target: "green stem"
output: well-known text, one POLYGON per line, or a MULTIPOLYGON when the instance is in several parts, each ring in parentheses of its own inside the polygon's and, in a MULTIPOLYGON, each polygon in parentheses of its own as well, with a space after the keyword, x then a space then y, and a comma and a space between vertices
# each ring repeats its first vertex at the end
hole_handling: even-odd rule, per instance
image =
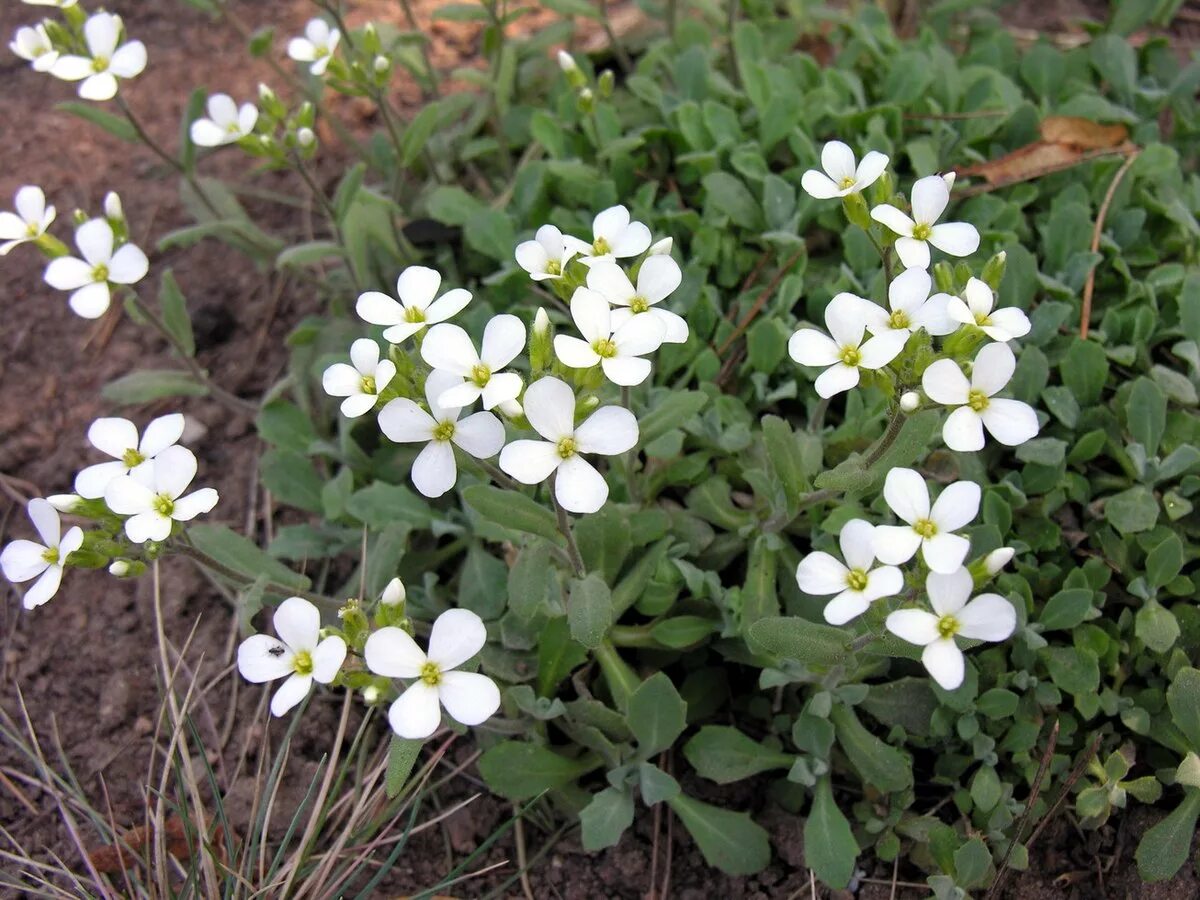
POLYGON ((599 0, 602 27, 611 46, 618 63, 625 75, 633 72, 633 63, 631 58, 611 25, 609 17, 607 0, 599 0))
POLYGON ((614 625, 609 631, 609 640, 614 647, 657 649, 669 649, 652 636, 649 626, 628 626, 614 625))
POLYGON ((629 699, 639 686, 640 681, 636 673, 621 657, 610 640, 605 639, 595 649, 594 654, 618 708, 623 711, 628 707, 629 699))
POLYGON ((895 441, 900 433, 906 420, 906 416, 897 404, 892 414, 884 433, 864 462, 864 467, 868 468, 878 462, 895 441))
MULTIPOLYGON (((428 91, 423 86, 423 92, 427 97, 431 96, 435 98, 440 95, 439 81, 437 72, 432 63, 428 48, 428 44, 423 33, 421 39, 421 55, 429 80, 428 91)), ((420 29, 409 0, 399 0, 403 12, 409 28, 415 33, 420 34, 420 29)))
MULTIPOLYGON (((257 580, 219 562, 190 543, 176 543, 171 546, 172 551, 188 558, 197 564, 243 587, 253 586, 257 580)), ((343 605, 333 598, 315 593, 303 591, 288 586, 268 582, 262 586, 265 592, 287 596, 298 596, 311 602, 319 608, 328 613, 336 613, 343 605)))
MULTIPOLYGON (((626 472, 627 489, 631 502, 641 504, 641 493, 636 471, 637 457, 637 445, 629 449, 625 455, 624 464, 626 472)), ((632 415, 632 391, 630 386, 621 386, 621 403, 632 415)))
POLYGON ((498 484, 510 490, 520 491, 523 486, 511 478, 496 466, 486 460, 474 458, 474 461, 483 472, 490 478, 498 484))
POLYGON ((586 574, 586 569, 572 530, 570 519, 567 513, 558 502, 555 493, 556 485, 555 480, 552 476, 549 492, 552 504, 556 514, 558 528, 566 540, 568 557, 575 576, 582 579, 586 574))
POLYGON ((889 287, 893 280, 893 274, 891 252, 889 248, 884 248, 879 242, 869 229, 862 229, 880 256, 884 269, 886 282, 889 287))

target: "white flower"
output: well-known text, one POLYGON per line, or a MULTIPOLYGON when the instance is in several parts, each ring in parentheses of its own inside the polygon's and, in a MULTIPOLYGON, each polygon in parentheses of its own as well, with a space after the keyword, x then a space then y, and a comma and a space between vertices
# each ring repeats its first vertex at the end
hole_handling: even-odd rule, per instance
POLYGON ((258 118, 258 111, 254 104, 247 102, 239 108, 229 94, 219 93, 209 97, 207 103, 208 117, 195 120, 190 127, 191 140, 198 146, 207 147, 215 147, 236 142, 252 133, 258 118))
POLYGON ((38 240, 45 233, 56 217, 56 207, 46 205, 45 196, 41 188, 34 186, 23 186, 17 192, 14 199, 15 212, 0 212, 0 256, 6 255, 15 247, 25 242, 38 240))
POLYGON ((78 473, 74 483, 75 493, 86 499, 102 499, 110 482, 125 475, 144 474, 143 481, 150 482, 149 472, 153 461, 157 456, 178 443, 183 433, 185 425, 184 415, 176 413, 157 418, 151 421, 140 438, 135 423, 123 418, 102 418, 95 420, 89 428, 87 436, 90 444, 115 460, 89 466, 78 473))
POLYGON ((504 402, 517 399, 522 386, 522 379, 517 373, 500 371, 517 357, 525 346, 526 332, 524 324, 515 316, 506 314, 493 317, 485 327, 479 353, 466 331, 456 325, 445 323, 436 325, 430 329, 421 346, 421 355, 425 362, 436 370, 448 372, 456 378, 447 380, 452 386, 438 397, 438 404, 445 408, 466 407, 482 397, 483 408, 489 410, 504 402))
POLYGON ((363 338, 354 341, 349 352, 352 364, 336 363, 323 372, 322 383, 325 392, 331 396, 345 398, 341 405, 341 413, 349 418, 358 418, 373 409, 380 394, 396 375, 396 365, 390 360, 380 360, 379 346, 374 340, 363 338))
POLYGON ((364 659, 370 672, 389 678, 415 679, 391 705, 388 715, 389 725, 399 737, 412 740, 428 738, 437 730, 441 720, 440 706, 455 720, 466 726, 479 725, 493 715, 500 706, 500 692, 495 683, 483 674, 458 671, 460 667, 479 652, 486 642, 486 629, 480 617, 469 610, 456 608, 441 613, 432 626, 427 653, 422 651, 410 635, 398 627, 383 627, 369 636, 364 649, 364 659))
POLYGON ((242 642, 238 649, 238 668, 243 678, 256 684, 288 677, 274 694, 270 706, 273 716, 283 716, 307 696, 315 682, 327 684, 334 680, 345 659, 347 649, 344 639, 335 635, 320 639, 320 614, 315 605, 299 596, 283 600, 274 613, 273 622, 278 639, 262 633, 253 635, 242 642))
POLYGON ((402 272, 397 281, 397 295, 400 302, 378 291, 368 291, 359 296, 356 307, 357 314, 367 322, 387 327, 382 336, 391 343, 397 344, 420 331, 428 325, 447 320, 463 309, 472 299, 471 293, 461 288, 452 289, 434 300, 441 285, 441 274, 431 268, 411 265, 402 272))
POLYGON ((39 72, 49 72, 59 56, 43 24, 31 27, 25 25, 17 30, 9 46, 15 55, 30 62, 33 69, 39 72))
POLYGON ((841 293, 834 297, 825 309, 825 322, 833 338, 815 329, 801 329, 793 334, 788 343, 789 355, 800 365, 827 367, 816 380, 815 387, 821 397, 828 398, 854 387, 860 382, 860 368, 877 369, 887 365, 902 351, 908 335, 906 331, 885 331, 864 341, 870 302, 853 294, 841 293))
POLYGON ((599 263, 591 267, 587 277, 587 287, 602 295, 609 303, 620 308, 612 310, 612 326, 618 329, 629 320, 643 314, 653 317, 664 326, 664 343, 685 343, 689 333, 688 325, 682 317, 657 305, 679 287, 683 277, 679 265, 669 255, 649 255, 639 268, 636 289, 625 272, 617 263, 599 263))
POLYGON ((936 224, 949 202, 950 188, 941 176, 933 175, 918 180, 913 186, 911 199, 912 217, 895 207, 887 204, 874 207, 871 213, 872 217, 899 235, 895 243, 897 253, 906 267, 928 268, 930 261, 928 243, 953 256, 968 256, 978 248, 980 240, 979 233, 973 225, 959 222, 936 224))
POLYGON ((380 602, 384 605, 396 605, 404 602, 406 598, 406 592, 405 587, 402 581, 399 577, 394 577, 387 584, 381 595, 380 602))
POLYGON ((981 594, 968 602, 973 586, 972 578, 966 570, 960 568, 949 574, 930 573, 925 585, 934 613, 916 609, 899 610, 890 614, 886 621, 887 629, 905 641, 924 647, 922 662, 932 677, 943 689, 954 690, 962 684, 964 675, 964 657, 955 640, 955 636, 984 641, 997 642, 1009 638, 1016 626, 1016 611, 1010 602, 995 593, 981 594))
POLYGON ((966 538, 954 533, 972 521, 978 513, 982 491, 977 483, 966 481, 956 482, 946 487, 931 508, 929 494, 925 481, 914 469, 894 468, 887 473, 884 488, 885 500, 894 513, 907 524, 899 526, 877 526, 874 533, 874 549, 877 558, 888 565, 898 565, 907 562, 921 548, 925 562, 932 571, 947 574, 961 567, 971 544, 966 538))
POLYGON ((563 364, 571 368, 587 369, 599 364, 607 378, 618 385, 630 386, 642 383, 650 374, 651 362, 641 357, 658 349, 665 338, 665 328, 661 321, 651 316, 631 316, 619 327, 615 327, 613 311, 604 297, 590 288, 579 287, 573 295, 570 306, 573 320, 584 339, 558 334, 554 340, 555 353, 563 364))
POLYGON ((877 151, 869 151, 857 166, 854 154, 850 147, 841 141, 830 141, 823 146, 821 163, 824 173, 814 169, 807 170, 802 177, 801 185, 806 192, 816 199, 827 199, 846 196, 861 191, 875 182, 887 167, 890 158, 877 151))
POLYGON ((51 6, 65 9, 76 5, 77 0, 22 0, 26 5, 51 6))
POLYGON ((816 596, 837 594, 824 608, 824 618, 832 625, 842 625, 860 615, 876 600, 901 593, 904 581, 902 573, 894 566, 871 567, 875 559, 873 544, 874 527, 862 519, 853 519, 844 525, 839 537, 839 541, 845 563, 822 551, 810 553, 801 560, 796 572, 797 583, 804 593, 816 596))
POLYGON ((69 301, 70 308, 81 317, 92 319, 100 317, 108 309, 111 298, 110 284, 129 285, 137 283, 147 274, 149 263, 143 251, 132 243, 126 243, 114 251, 115 235, 111 224, 105 219, 93 219, 79 226, 75 233, 75 242, 84 258, 60 257, 51 261, 45 270, 44 279, 53 288, 72 292, 69 301))
POLYGON ((493 456, 500 451, 505 439, 504 426, 493 413, 483 411, 475 413, 459 421, 461 408, 444 408, 437 401, 444 392, 460 383, 460 379, 452 373, 434 370, 427 378, 425 388, 429 413, 409 398, 397 398, 386 404, 379 414, 379 425, 384 434, 395 443, 428 442, 413 463, 411 474, 413 483, 424 496, 434 498, 441 496, 456 484, 457 470, 452 445, 456 445, 475 458, 483 459, 493 456))
POLYGON ((622 205, 617 205, 600 212, 593 220, 593 241, 590 246, 585 244, 580 256, 581 262, 589 266, 601 261, 611 261, 616 258, 635 257, 646 251, 652 240, 651 232, 645 224, 631 219, 628 209, 622 205))
POLYGON ((576 238, 563 234, 557 227, 548 224, 540 227, 535 235, 535 239, 519 243, 515 250, 515 259, 522 268, 528 272, 534 281, 560 280, 570 260, 579 253, 588 251, 588 245, 576 238))
POLYGON ((904 333, 905 337, 922 328, 930 335, 943 336, 952 333, 959 327, 958 323, 947 314, 947 307, 951 300, 948 294, 940 293, 930 296, 932 280, 926 269, 908 269, 893 279, 888 288, 888 295, 890 312, 872 302, 864 308, 867 315, 866 328, 874 334, 896 331, 904 333))
POLYGON ((1015 554, 1014 548, 1008 547, 1001 547, 988 553, 983 561, 983 566, 984 570, 989 576, 993 576, 999 573, 1013 558, 1015 554))
POLYGON ((943 438, 947 446, 956 451, 977 451, 984 447, 984 426, 1001 445, 1017 446, 1033 438, 1039 432, 1037 413, 1027 404, 1019 401, 993 397, 1006 386, 1015 372, 1016 361, 1012 350, 1005 343, 993 343, 983 347, 975 357, 969 381, 955 361, 947 359, 937 360, 924 371, 922 381, 923 390, 934 402, 950 407, 957 407, 947 418, 943 427, 943 438))
POLYGON ((65 535, 61 535, 61 525, 58 512, 45 499, 33 499, 28 503, 27 512, 42 541, 16 540, 6 546, 0 556, 0 568, 10 582, 19 583, 38 578, 37 582, 24 594, 23 605, 25 609, 32 609, 45 603, 53 597, 59 588, 67 558, 82 546, 84 536, 81 527, 72 527, 65 535))
POLYGON ((196 458, 187 448, 177 445, 166 449, 158 454, 149 470, 112 479, 105 491, 105 504, 116 514, 130 517, 125 523, 126 536, 134 543, 165 540, 170 536, 174 522, 188 521, 200 514, 209 512, 219 499, 216 489, 204 488, 183 496, 196 474, 197 465, 196 458))
POLYGON ((340 41, 340 31, 330 27, 323 19, 314 18, 305 25, 305 36, 291 39, 287 49, 288 56, 295 61, 311 63, 309 72, 318 77, 324 74, 340 41))
POLYGON ((639 433, 636 418, 629 410, 615 406, 600 407, 578 426, 574 425, 576 398, 571 388, 558 378, 548 377, 537 381, 525 391, 524 411, 531 427, 546 440, 517 440, 507 445, 500 454, 499 464, 502 470, 524 484, 538 484, 555 473, 555 498, 564 509, 577 513, 593 513, 607 501, 609 489, 604 477, 580 454, 589 453, 612 455, 623 453, 636 445, 639 433))
POLYGON ((101 101, 112 99, 118 92, 118 78, 132 79, 143 71, 147 62, 146 48, 141 41, 131 41, 118 46, 123 26, 119 17, 105 12, 98 12, 89 17, 84 25, 84 34, 89 56, 61 55, 51 69, 51 74, 63 80, 82 82, 78 91, 80 98, 101 101))
POLYGON ((68 494, 56 494, 48 496, 46 499, 55 509, 61 513, 72 513, 83 499, 78 494, 70 493, 68 494))
POLYGON ((995 297, 990 287, 980 279, 973 277, 968 280, 965 290, 966 300, 955 297, 948 299, 947 313, 950 318, 960 323, 977 326, 989 337, 998 342, 1004 342, 1027 335, 1031 329, 1031 324, 1024 311, 1014 307, 993 310, 995 297))

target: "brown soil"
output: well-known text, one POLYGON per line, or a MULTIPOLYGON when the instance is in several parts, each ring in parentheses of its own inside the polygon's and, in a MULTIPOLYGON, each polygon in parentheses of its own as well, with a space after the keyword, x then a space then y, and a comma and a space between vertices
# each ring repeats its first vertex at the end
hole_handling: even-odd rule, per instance
MULTIPOLYGON (((0 606, 0 705, 17 720, 27 713, 48 754, 58 744, 85 789, 121 823, 141 824, 152 736, 159 703, 151 581, 121 582, 100 573, 75 572, 52 604, 32 614, 23 612, 11 591, 0 606)), ((62 296, 40 282, 41 258, 22 247, 0 262, 0 288, 6 315, 0 339, 0 543, 27 532, 21 507, 25 498, 69 490, 72 474, 94 458, 83 436, 92 418, 112 412, 98 396, 102 384, 137 367, 173 365, 159 339, 118 314, 93 325, 71 315, 62 296)), ((42 185, 64 221, 75 206, 96 211, 106 190, 119 189, 138 244, 148 250, 162 233, 186 222, 174 184, 150 156, 52 109, 55 103, 73 98, 68 86, 32 71, 7 53, 0 60, 5 89, 0 95, 0 207, 23 183, 42 185)), ((765 781, 722 791, 685 777, 689 791, 754 813, 771 830, 776 859, 764 873, 745 879, 721 878, 708 869, 682 829, 643 814, 617 849, 587 855, 571 833, 550 850, 530 875, 535 897, 642 898, 651 890, 651 847, 670 848, 672 897, 778 898, 810 895, 799 820, 765 801, 765 781)), ((174 269, 195 317, 200 362, 250 398, 277 377, 283 365, 282 337, 314 304, 304 293, 286 292, 277 306, 270 302, 261 274, 217 244, 206 243, 187 251, 152 255, 151 286, 168 266, 174 269)), ((272 75, 265 65, 247 65, 237 37, 175 0, 112 4, 150 49, 151 71, 126 87, 126 96, 159 140, 173 147, 183 104, 196 84, 243 98, 272 75)), ((165 630, 176 647, 189 643, 187 677, 213 686, 198 707, 198 725, 222 777, 226 758, 262 730, 260 691, 242 689, 229 718, 230 666, 237 626, 222 595, 182 560, 162 567, 165 630)), ((1131 851, 1153 814, 1138 812, 1118 828, 1082 839, 1063 821, 1046 833, 1033 870, 1010 883, 1009 897, 1196 897, 1200 888, 1191 869, 1168 884, 1147 888, 1136 878, 1131 851)), ((267 505, 254 474, 259 447, 252 426, 204 400, 159 403, 137 413, 138 420, 180 407, 194 420, 202 483, 215 485, 223 496, 214 518, 260 536, 267 505)), ((486 796, 412 841, 390 884, 396 893, 430 886, 510 816, 510 806, 486 796)), ((42 860, 55 853, 72 865, 82 862, 49 797, 21 779, 30 765, 7 744, 0 751, 0 823, 42 860)), ((336 702, 326 697, 311 705, 293 758, 289 790, 303 792, 336 727, 336 702)), ((311 7, 303 0, 242 0, 233 6, 251 29, 272 22, 279 37, 298 32, 311 7)), ((470 62, 477 50, 477 30, 442 22, 431 28, 433 59, 445 71, 470 62)), ((924 888, 891 890, 891 868, 879 868, 857 891, 862 898, 925 897, 924 888)), ((36 18, 37 8, 9 2, 0 9, 0 35, 36 18)), ((461 896, 485 895, 517 871, 512 861, 497 874, 457 888, 461 896)), ((436 799, 443 808, 480 789, 470 769, 436 799)), ((396 17, 396 3, 368 0, 357 5, 353 19, 396 17)), ((479 865, 517 858, 510 834, 479 865)), ((298 231, 290 212, 266 209, 270 225, 298 231)), ((525 827, 530 856, 547 837, 532 823, 525 827)), ((231 789, 230 809, 245 807, 245 779, 231 789)), ((396 97, 406 104, 420 100, 414 85, 400 85, 396 97)), ((421 23, 440 2, 415 2, 421 23)), ((461 762, 471 751, 461 740, 449 756, 461 762)), ((338 161, 326 158, 329 177, 336 177, 338 161)), ((660 884, 667 865, 661 855, 657 871, 660 884)), ((521 27, 537 27, 543 14, 521 27)))

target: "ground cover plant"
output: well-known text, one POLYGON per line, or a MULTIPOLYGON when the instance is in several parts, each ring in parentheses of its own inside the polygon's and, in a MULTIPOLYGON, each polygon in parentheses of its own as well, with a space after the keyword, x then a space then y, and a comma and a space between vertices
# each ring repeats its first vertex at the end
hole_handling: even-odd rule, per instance
MULTIPOLYGON (((319 2, 304 36, 256 34, 249 51, 295 63, 254 99, 197 91, 176 147, 152 147, 177 174, 196 225, 161 236, 160 251, 215 239, 250 257, 282 286, 317 292, 326 310, 292 330, 288 373, 262 397, 238 397, 197 362, 184 285, 132 243, 118 196, 71 218, 31 184, 0 220, 1 252, 44 253, 47 301, 59 290, 79 317, 124 313, 156 330, 178 351, 178 370, 132 372, 104 390, 114 406, 184 395, 254 418, 265 445, 260 476, 288 513, 266 548, 221 525, 217 493, 199 483, 182 416, 102 418, 87 433, 100 461, 28 508, 37 537, 6 546, 3 570, 33 609, 53 600, 65 567, 105 568, 118 577, 156 576, 164 557, 188 556, 233 591, 248 634, 236 657, 246 680, 274 682, 270 712, 285 717, 326 684, 390 722, 387 793, 401 793, 425 742, 441 730, 470 728, 484 782, 524 813, 575 823, 589 851, 618 843, 641 807, 670 809, 711 865, 738 876, 768 865, 768 833, 746 812, 699 799, 680 773, 721 784, 758 777, 781 808, 804 820, 805 862, 824 885, 845 887, 863 867, 900 860, 940 897, 992 893, 1063 803, 1083 828, 1103 828, 1133 802, 1167 811, 1136 851, 1142 878, 1165 880, 1187 863, 1200 807, 1200 678, 1193 579, 1200 276, 1196 275, 1195 64, 1183 66, 1165 39, 1131 45, 1123 34, 1168 22, 1176 4, 1121 4, 1086 46, 1018 48, 992 11, 943 3, 914 40, 897 39, 882 13, 760 3, 663 7, 660 30, 597 61, 557 50, 572 34, 568 18, 523 42, 505 39, 507 10, 491 4, 448 6, 442 15, 483 22, 487 71, 457 73, 476 89, 445 93, 417 35, 346 26, 341 6, 319 2), (255 223, 232 188, 208 175, 216 152, 297 176, 319 217, 310 240, 295 244, 255 223), (336 92, 377 103, 383 128, 366 142, 347 133, 328 97, 336 92), (407 122, 390 109, 386 85, 405 67, 431 99, 407 122), (359 154, 329 193, 311 175, 327 141, 359 154)), ((78 83, 71 111, 123 139, 150 140, 120 82, 142 76, 154 57, 111 13, 71 4, 13 39, 12 49, 48 76, 78 83)), ((604 19, 599 7, 558 1, 559 13, 604 19)))

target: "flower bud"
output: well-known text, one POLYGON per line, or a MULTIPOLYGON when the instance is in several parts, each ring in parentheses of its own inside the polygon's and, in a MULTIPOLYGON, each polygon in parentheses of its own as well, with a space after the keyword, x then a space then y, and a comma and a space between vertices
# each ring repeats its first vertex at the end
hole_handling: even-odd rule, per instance
POLYGON ((524 417, 523 405, 518 401, 514 399, 500 402, 496 407, 502 415, 511 420, 518 420, 524 417))
POLYGON ((382 593, 380 600, 382 604, 390 606, 403 603, 406 599, 406 590, 402 580, 398 577, 394 577, 386 586, 382 593))
POLYGON ((952 190, 956 179, 956 173, 952 171, 942 175, 942 178, 948 189, 952 190))
POLYGON ((122 578, 130 578, 142 575, 146 569, 145 563, 138 560, 134 560, 118 559, 113 561, 108 568, 109 573, 115 577, 122 578))
POLYGON ((529 346, 529 356, 531 369, 536 375, 544 371, 550 366, 553 359, 553 328, 545 309, 540 307, 536 314, 531 332, 529 346))
POLYGON ((309 101, 305 101, 300 107, 297 113, 297 124, 302 127, 311 128, 315 121, 315 116, 316 112, 314 104, 309 101))
POLYGON ((385 56, 379 55, 374 58, 373 65, 374 71, 378 74, 382 74, 388 71, 391 66, 391 61, 385 56))
POLYGON ((658 255, 669 256, 673 248, 673 237, 666 237, 651 245, 646 254, 652 256, 658 255))
POLYGON ((914 412, 921 406, 921 399, 919 393, 915 391, 907 391, 900 398, 899 403, 901 410, 908 414, 914 412))
POLYGON ((601 73, 598 79, 597 84, 600 96, 607 99, 612 96, 615 86, 615 76, 612 70, 608 69, 601 73))
POLYGON ((565 73, 570 73, 573 71, 578 71, 578 67, 572 55, 564 50, 558 50, 557 59, 560 69, 565 73))
POLYGON ((53 508, 62 513, 70 513, 81 503, 82 499, 79 495, 71 493, 72 494, 60 494, 52 495, 46 498, 53 508))
POLYGON ((943 259, 934 265, 932 274, 937 291, 949 294, 953 296, 957 294, 957 290, 953 267, 943 259))
POLYGON ((849 221, 854 225, 865 231, 870 229, 872 222, 871 216, 866 202, 860 192, 856 191, 842 198, 843 209, 849 221))
POLYGON ((380 691, 378 687, 372 684, 365 687, 362 691, 362 698, 365 703, 372 705, 379 701, 380 691))
POLYGON ((589 113, 593 111, 595 104, 595 96, 590 88, 585 87, 579 90, 577 97, 577 106, 580 112, 589 113))
POLYGON ((296 131, 296 141, 299 146, 306 149, 310 147, 315 143, 316 137, 312 129, 307 127, 302 127, 296 131))
POLYGON ((106 195, 103 202, 105 216, 110 222, 115 223, 123 222, 125 218, 123 211, 123 206, 119 196, 116 192, 109 191, 106 195))
POLYGON ((994 291, 998 291, 1006 269, 1006 261, 1007 255, 1005 251, 1000 251, 987 261, 982 271, 982 280, 994 291))
POLYGON ((997 574, 1011 561, 1015 554, 1015 549, 1008 547, 1003 547, 992 551, 984 558, 984 568, 988 575, 993 576, 997 574))

